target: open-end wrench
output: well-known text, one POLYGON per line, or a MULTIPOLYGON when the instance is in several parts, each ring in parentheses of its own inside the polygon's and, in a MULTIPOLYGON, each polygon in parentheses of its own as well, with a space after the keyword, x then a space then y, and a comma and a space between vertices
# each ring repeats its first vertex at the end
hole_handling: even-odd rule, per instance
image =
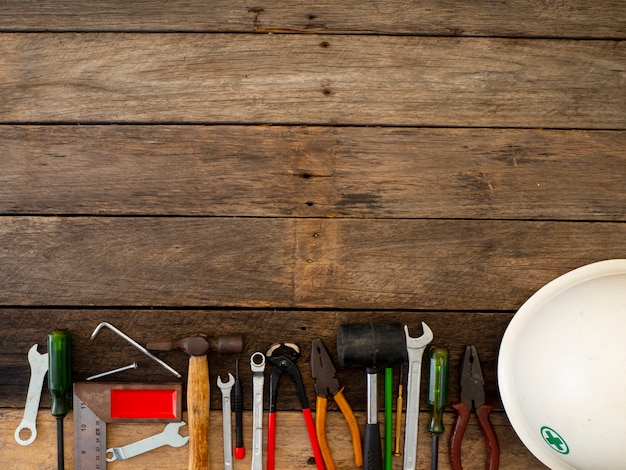
POLYGON ((37 437, 36 422, 42 390, 44 378, 48 370, 48 353, 41 354, 37 351, 38 345, 34 344, 30 349, 28 353, 28 360, 31 368, 31 372, 24 413, 22 421, 16 429, 14 436, 17 443, 21 445, 30 445, 37 437), (30 436, 24 440, 20 434, 24 430, 30 431, 30 436))
POLYGON ((422 322, 422 328, 423 332, 422 336, 415 338, 410 337, 407 324, 404 326, 407 348, 408 359, 407 402, 405 429, 405 438, 403 470, 415 470, 416 465, 418 430, 419 407, 419 403, 421 372, 421 365, 423 353, 426 347, 433 339, 433 333, 426 323, 422 322))
POLYGON ((253 379, 253 432, 252 455, 251 470, 263 470, 263 458, 262 454, 263 444, 263 391, 264 383, 265 355, 260 352, 256 352, 251 356, 250 363, 253 379))
POLYGON ((165 426, 164 430, 160 433, 150 437, 122 447, 115 447, 107 449, 106 454, 106 458, 107 462, 112 462, 116 460, 128 459, 163 446, 168 445, 172 447, 183 447, 189 440, 188 436, 184 437, 179 434, 179 429, 187 423, 181 422, 179 423, 171 423, 165 426))
POLYGON ((229 380, 223 383, 219 375, 217 379, 217 384, 221 391, 222 395, 223 430, 224 460, 224 470, 232 470, 233 466, 232 433, 231 406, 231 391, 235 382, 234 376, 230 373, 228 374, 229 380))

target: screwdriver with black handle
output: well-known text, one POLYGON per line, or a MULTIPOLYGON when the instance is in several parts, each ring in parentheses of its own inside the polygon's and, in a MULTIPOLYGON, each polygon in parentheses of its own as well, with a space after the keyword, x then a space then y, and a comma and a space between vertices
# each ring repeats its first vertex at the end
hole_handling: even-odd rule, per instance
POLYGON ((438 444, 439 436, 444 432, 443 417, 443 413, 447 403, 448 377, 448 371, 449 353, 448 349, 437 347, 430 347, 430 376, 428 400, 431 417, 428 426, 428 430, 432 435, 432 462, 431 469, 436 470, 438 467, 438 444))
POLYGON ((72 386, 71 371, 71 356, 70 333, 65 330, 57 330, 48 332, 48 359, 49 363, 48 378, 48 387, 52 396, 51 414, 57 419, 57 446, 58 470, 64 470, 63 418, 69 413, 70 406, 70 394, 72 386))

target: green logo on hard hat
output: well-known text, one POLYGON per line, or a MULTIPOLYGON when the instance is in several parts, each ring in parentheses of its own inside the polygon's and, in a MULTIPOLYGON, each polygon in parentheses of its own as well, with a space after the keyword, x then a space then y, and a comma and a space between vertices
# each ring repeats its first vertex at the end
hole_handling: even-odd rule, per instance
POLYGON ((554 450, 562 454, 569 454, 569 448, 567 444, 558 432, 547 426, 543 426, 540 431, 543 438, 546 443, 554 450))

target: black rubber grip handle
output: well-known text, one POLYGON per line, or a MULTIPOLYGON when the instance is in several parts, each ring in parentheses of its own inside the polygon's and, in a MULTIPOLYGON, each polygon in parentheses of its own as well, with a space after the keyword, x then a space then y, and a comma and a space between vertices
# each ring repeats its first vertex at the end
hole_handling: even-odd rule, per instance
POLYGON ((365 428, 364 445, 364 463, 363 470, 382 470, 383 466, 381 444, 380 431, 378 423, 374 424, 367 423, 365 428))

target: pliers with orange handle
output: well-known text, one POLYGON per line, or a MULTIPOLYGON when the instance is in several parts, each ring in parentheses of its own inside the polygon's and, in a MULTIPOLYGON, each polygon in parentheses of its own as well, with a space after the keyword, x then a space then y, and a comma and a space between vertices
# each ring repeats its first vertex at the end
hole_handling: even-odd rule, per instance
POLYGON ((488 455, 486 470, 498 470, 499 464, 499 447, 496 434, 489 418, 489 414, 493 408, 492 404, 485 403, 484 380, 478 356, 474 346, 467 346, 462 367, 461 380, 461 400, 451 404, 458 414, 450 438, 450 461, 453 470, 462 470, 461 457, 461 445, 471 412, 475 410, 479 425, 487 443, 488 455))
POLYGON ((316 379, 314 388, 317 396, 316 407, 316 432, 322 455, 327 470, 336 470, 326 438, 326 413, 328 400, 331 396, 336 402, 348 424, 352 438, 355 464, 358 468, 363 465, 363 458, 359 426, 352 410, 342 393, 343 389, 335 375, 336 371, 328 352, 320 339, 314 339, 312 343, 311 366, 312 377, 316 379))

